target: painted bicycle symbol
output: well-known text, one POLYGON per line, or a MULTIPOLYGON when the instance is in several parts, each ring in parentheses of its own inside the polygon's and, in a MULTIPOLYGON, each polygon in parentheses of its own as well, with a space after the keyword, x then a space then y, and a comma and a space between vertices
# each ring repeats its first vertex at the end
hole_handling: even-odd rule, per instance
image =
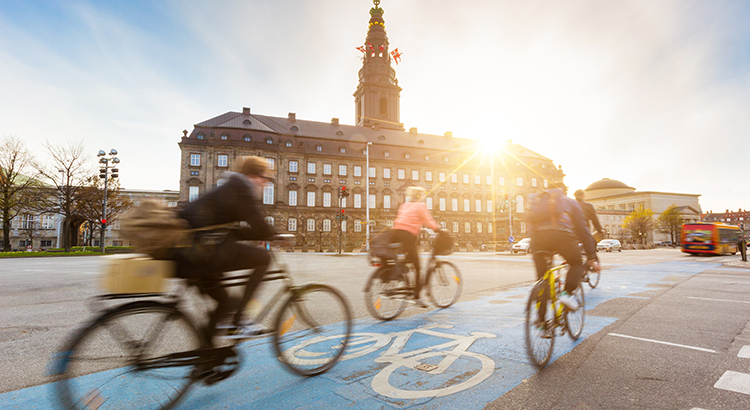
MULTIPOLYGON (((454 327, 449 325, 430 325, 425 327, 385 334, 377 333, 352 333, 347 350, 340 360, 346 360, 364 356, 391 344, 378 358, 373 360, 378 363, 390 363, 376 374, 371 383, 373 390, 379 394, 392 398, 411 399, 446 396, 475 386, 485 380, 493 373, 495 364, 493 360, 484 355, 468 351, 469 347, 479 338, 496 338, 496 335, 483 332, 472 332, 470 337, 437 331, 432 329, 448 329, 454 327), (479 370, 462 382, 453 384, 453 379, 440 388, 420 390, 408 390, 395 387, 391 382, 392 376, 413 369, 435 376, 441 375, 459 359, 469 359, 469 361, 478 361, 479 370), (402 350, 410 339, 416 333, 450 340, 446 342, 404 352, 402 350)), ((286 359, 307 365, 316 363, 316 357, 324 354, 316 352, 316 345, 342 336, 333 336, 313 339, 284 351, 286 359)), ((460 380, 465 378, 465 373, 461 374, 460 380)), ((476 363, 471 367, 477 368, 476 363)))

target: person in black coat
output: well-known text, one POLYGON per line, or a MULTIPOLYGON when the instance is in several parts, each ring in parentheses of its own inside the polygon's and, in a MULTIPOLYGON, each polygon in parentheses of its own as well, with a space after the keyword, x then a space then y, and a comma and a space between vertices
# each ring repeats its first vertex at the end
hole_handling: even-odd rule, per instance
POLYGON ((178 275, 196 280, 199 290, 217 301, 217 306, 211 316, 205 332, 210 342, 213 337, 218 323, 234 310, 235 314, 233 323, 235 327, 230 333, 237 337, 248 336, 241 333, 258 332, 257 326, 246 321, 243 326, 243 312, 245 306, 260 283, 270 262, 270 255, 267 249, 237 242, 240 240, 266 240, 275 235, 276 231, 268 225, 256 202, 256 195, 261 198, 264 185, 269 179, 266 175, 267 167, 265 159, 258 157, 248 157, 243 161, 240 172, 230 174, 225 183, 189 204, 180 213, 180 217, 186 219, 192 229, 200 228, 237 222, 244 223, 242 228, 231 230, 227 236, 216 245, 205 239, 213 232, 209 230, 198 231, 193 238, 194 246, 177 255, 178 275), (240 302, 231 301, 226 290, 219 281, 225 272, 254 268, 240 302))
POLYGON ((594 235, 596 242, 597 242, 604 238, 605 231, 600 224, 596 211, 593 205, 589 203, 584 201, 585 197, 585 194, 583 190, 579 189, 580 190, 575 191, 574 195, 581 209, 586 220, 586 224, 592 223, 594 228, 594 235))

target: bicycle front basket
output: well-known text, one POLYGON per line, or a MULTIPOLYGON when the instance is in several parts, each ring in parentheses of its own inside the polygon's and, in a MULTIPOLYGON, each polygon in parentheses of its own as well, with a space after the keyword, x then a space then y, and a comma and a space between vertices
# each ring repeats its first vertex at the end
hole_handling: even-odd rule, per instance
POLYGON ((174 277, 176 267, 174 261, 155 260, 145 255, 135 254, 119 255, 106 256, 102 258, 105 262, 104 273, 101 284, 104 289, 112 294, 159 293, 164 291, 167 278, 174 277))
POLYGON ((450 255, 453 251, 454 243, 452 238, 447 231, 440 230, 434 240, 433 244, 436 255, 450 255))

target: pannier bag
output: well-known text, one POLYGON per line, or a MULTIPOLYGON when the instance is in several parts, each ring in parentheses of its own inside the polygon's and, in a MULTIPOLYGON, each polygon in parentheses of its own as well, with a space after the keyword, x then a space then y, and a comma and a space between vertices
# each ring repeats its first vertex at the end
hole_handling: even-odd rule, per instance
POLYGON ((105 265, 104 274, 101 284, 104 289, 112 294, 127 294, 162 293, 165 289, 166 279, 175 276, 175 263, 171 261, 154 260, 146 255, 132 254, 126 255, 111 255, 101 258, 105 265))
POLYGON ((434 240, 433 243, 434 250, 436 255, 450 255, 453 251, 454 243, 453 239, 449 233, 444 230, 440 230, 434 240))
POLYGON ((137 252, 144 253, 158 260, 171 259, 176 248, 190 247, 191 241, 191 235, 188 222, 178 216, 176 209, 167 207, 159 201, 151 199, 145 199, 135 208, 123 216, 121 226, 122 232, 135 248, 137 252))

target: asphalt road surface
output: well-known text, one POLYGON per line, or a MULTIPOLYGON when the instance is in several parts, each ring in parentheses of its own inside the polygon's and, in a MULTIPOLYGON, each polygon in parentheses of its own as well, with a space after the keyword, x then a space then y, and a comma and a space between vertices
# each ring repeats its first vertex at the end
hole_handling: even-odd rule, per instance
MULTIPOLYGON (((368 316, 361 291, 373 268, 366 265, 365 256, 336 256, 320 254, 285 254, 296 283, 321 282, 335 286, 346 295, 356 316, 355 333, 385 336, 404 349, 387 348, 343 361, 323 376, 302 380, 281 370, 269 355, 267 341, 248 343, 244 349, 253 359, 255 369, 264 368, 266 382, 249 370, 213 387, 193 390, 181 408, 327 408, 347 405, 362 408, 396 408, 587 409, 750 409, 750 270, 722 264, 739 260, 739 256, 689 257, 672 248, 599 254, 605 267, 600 286, 592 290, 586 286, 587 314, 583 337, 573 344, 566 336, 558 338, 552 364, 538 372, 525 357, 521 327, 525 298, 534 275, 529 255, 459 253, 446 257, 460 267, 465 284, 460 302, 446 310, 411 308, 393 322, 379 323, 368 316), (410 363, 441 355, 449 348, 454 349, 456 376, 439 377, 410 369, 410 363), (453 341, 442 345, 426 340, 437 337, 453 341), (238 388, 233 382, 253 386, 253 392, 238 388), (316 390, 336 393, 317 399, 316 390), (263 355, 253 355, 262 344, 263 355)), ((0 347, 3 353, 0 370, 0 408, 48 408, 52 399, 47 395, 47 364, 70 332, 92 317, 91 297, 97 294, 101 258, 97 257, 0 259, 0 347)), ((197 319, 202 317, 207 306, 195 295, 189 311, 197 319)), ((270 283, 259 294, 272 294, 270 283)))

